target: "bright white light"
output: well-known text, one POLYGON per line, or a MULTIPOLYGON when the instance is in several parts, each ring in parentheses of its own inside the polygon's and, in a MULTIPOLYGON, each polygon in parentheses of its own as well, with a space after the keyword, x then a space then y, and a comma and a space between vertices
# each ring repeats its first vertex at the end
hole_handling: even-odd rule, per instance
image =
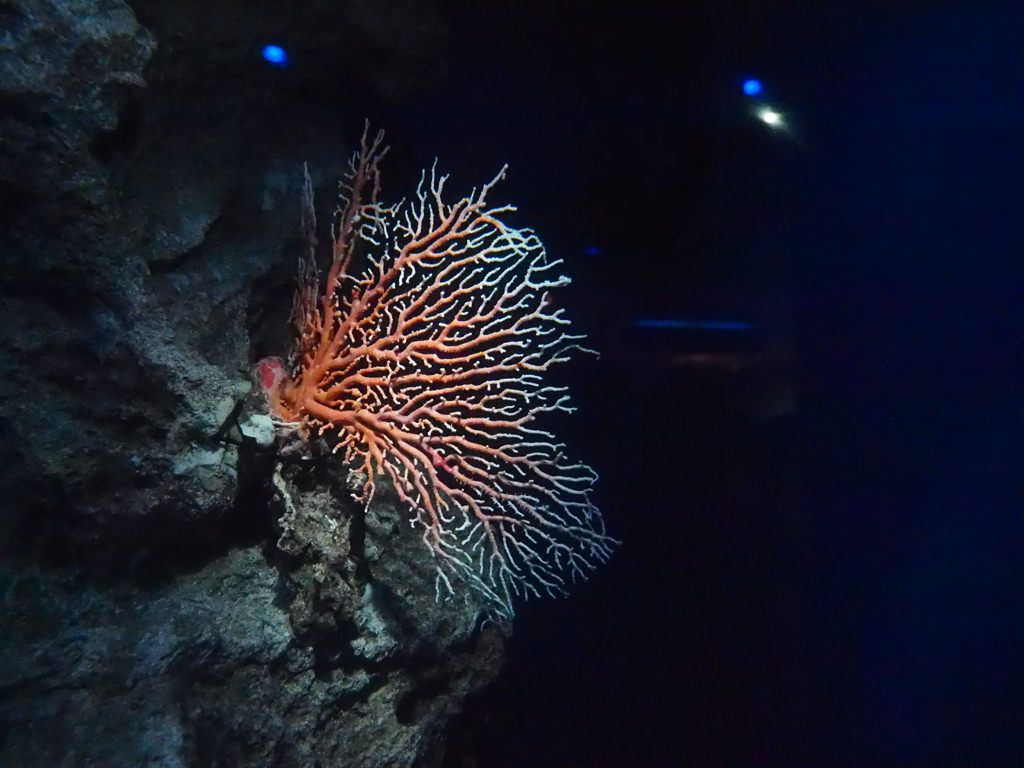
POLYGON ((782 115, 768 107, 765 107, 758 110, 757 117, 770 126, 775 127, 781 127, 783 123, 782 115))
POLYGON ((753 111, 753 115, 760 120, 766 125, 776 134, 783 134, 803 149, 807 151, 811 151, 793 132, 792 126, 787 121, 786 116, 767 105, 759 105, 753 111))

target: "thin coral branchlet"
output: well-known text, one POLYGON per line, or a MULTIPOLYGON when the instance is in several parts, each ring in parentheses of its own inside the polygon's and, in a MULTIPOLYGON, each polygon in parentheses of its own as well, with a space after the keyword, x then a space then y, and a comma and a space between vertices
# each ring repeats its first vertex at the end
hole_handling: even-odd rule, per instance
POLYGON ((366 479, 357 499, 369 505, 380 476, 388 478, 418 524, 438 566, 438 588, 453 592, 460 580, 489 601, 500 614, 512 616, 514 595, 563 594, 568 581, 583 577, 608 558, 616 542, 608 536, 589 495, 597 474, 586 465, 569 461, 552 434, 534 425, 544 413, 573 411, 564 387, 546 385, 543 374, 581 348, 582 337, 567 332, 568 320, 552 304, 549 291, 568 284, 532 230, 512 228, 499 218, 514 207, 490 207, 486 199, 507 170, 453 205, 442 201, 447 176, 424 170, 413 200, 385 208, 379 201, 383 133, 370 140, 365 130, 360 149, 352 158, 337 213, 331 265, 322 287, 315 263, 315 220, 308 172, 305 178, 302 227, 309 249, 301 262, 293 315, 297 336, 290 373, 266 377, 270 410, 281 429, 331 441, 348 466, 366 479), (367 263, 359 275, 349 273, 359 258, 367 263))

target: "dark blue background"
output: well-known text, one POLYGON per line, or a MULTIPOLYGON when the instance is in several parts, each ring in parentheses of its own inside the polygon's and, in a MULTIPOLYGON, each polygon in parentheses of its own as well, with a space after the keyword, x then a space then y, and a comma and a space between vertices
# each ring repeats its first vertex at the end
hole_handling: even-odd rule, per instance
POLYGON ((535 602, 521 608, 504 681, 470 706, 453 741, 492 766, 1004 766, 1024 764, 1021 558, 1021 262, 1024 255, 1024 4, 1017 2, 640 2, 446 3, 455 25, 447 80, 426 99, 379 116, 413 168, 438 158, 461 184, 480 183, 508 160, 512 171, 501 193, 520 207, 518 222, 535 228, 575 281, 563 299, 603 358, 579 361, 569 375, 580 411, 563 429, 574 452, 601 470, 599 499, 611 530, 625 542, 612 561, 566 601, 535 602), (642 317, 749 321, 774 300, 792 310, 788 366, 797 395, 795 413, 770 418, 744 406, 742 377, 671 363, 694 351, 748 355, 747 341, 639 332, 633 324, 642 317), (754 119, 740 83, 751 74, 765 82, 764 100, 785 111, 793 134, 773 133, 754 119))

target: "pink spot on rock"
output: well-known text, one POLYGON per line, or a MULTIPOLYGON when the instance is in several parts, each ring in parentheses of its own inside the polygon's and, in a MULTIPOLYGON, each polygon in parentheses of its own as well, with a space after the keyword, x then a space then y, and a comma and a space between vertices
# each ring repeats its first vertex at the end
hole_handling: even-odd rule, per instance
POLYGON ((275 357, 262 359, 256 366, 256 375, 258 382, 263 391, 268 407, 271 411, 276 411, 279 405, 278 400, 281 386, 287 377, 287 371, 282 360, 275 357))

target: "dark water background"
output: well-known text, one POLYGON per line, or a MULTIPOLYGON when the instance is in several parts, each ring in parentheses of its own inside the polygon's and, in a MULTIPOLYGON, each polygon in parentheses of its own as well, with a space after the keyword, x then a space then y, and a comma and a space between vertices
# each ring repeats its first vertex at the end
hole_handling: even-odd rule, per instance
POLYGON ((1024 255, 1024 6, 1011 2, 829 3, 558 3, 526 11, 517 3, 461 4, 448 77, 440 91, 388 119, 392 141, 428 163, 434 155, 466 185, 489 177, 500 160, 512 165, 502 190, 575 279, 563 300, 602 358, 581 360, 567 373, 580 411, 561 428, 573 452, 600 469, 598 498, 612 532, 625 542, 612 561, 566 601, 534 602, 521 608, 504 682, 469 710, 463 736, 495 766, 1014 765, 1024 758, 1021 595, 1021 260, 1024 255), (790 132, 774 132, 757 120, 740 86, 746 76, 762 80, 762 100, 784 113, 790 132), (644 318, 751 323, 748 333, 636 328, 644 318))

